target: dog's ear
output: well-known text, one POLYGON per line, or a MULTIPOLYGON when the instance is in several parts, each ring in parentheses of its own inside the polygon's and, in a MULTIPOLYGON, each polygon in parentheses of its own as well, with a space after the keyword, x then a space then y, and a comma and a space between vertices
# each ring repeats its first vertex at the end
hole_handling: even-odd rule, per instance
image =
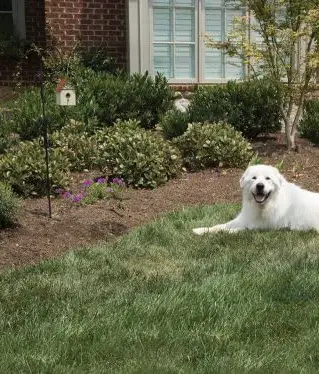
POLYGON ((281 174, 277 168, 275 168, 276 180, 276 182, 279 181, 277 182, 279 183, 275 183, 280 187, 286 182, 286 180, 282 174, 281 174))
POLYGON ((240 187, 243 188, 245 184, 245 181, 247 177, 248 172, 248 168, 243 174, 241 178, 240 179, 240 187))
POLYGON ((279 185, 282 186, 286 181, 286 180, 283 176, 283 175, 278 172, 279 176, 279 185))

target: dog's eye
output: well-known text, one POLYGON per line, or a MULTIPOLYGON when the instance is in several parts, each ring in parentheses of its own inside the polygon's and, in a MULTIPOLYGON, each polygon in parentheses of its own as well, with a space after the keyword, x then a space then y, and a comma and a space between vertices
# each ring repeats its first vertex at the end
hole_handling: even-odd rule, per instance
POLYGON ((264 179, 269 180, 270 180, 270 177, 267 177, 264 179))
POLYGON ((254 177, 251 178, 254 180, 256 180, 257 179, 255 175, 254 177))

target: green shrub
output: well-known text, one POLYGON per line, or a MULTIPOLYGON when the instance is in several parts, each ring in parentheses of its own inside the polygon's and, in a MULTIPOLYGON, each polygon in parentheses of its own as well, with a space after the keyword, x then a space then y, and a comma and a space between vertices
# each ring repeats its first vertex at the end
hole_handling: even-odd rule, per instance
MULTIPOLYGON (((31 140, 40 136, 43 135, 42 106, 40 96, 39 88, 31 88, 22 93, 12 105, 11 111, 12 115, 10 120, 6 121, 6 128, 8 133, 15 133, 19 135, 22 140, 31 140)), ((52 87, 46 89, 45 96, 45 105, 46 119, 48 122, 50 130, 53 131, 59 129, 64 126, 73 115, 73 109, 68 107, 58 106, 55 101, 55 95, 54 88, 52 87)))
POLYGON ((10 186, 4 183, 0 182, 0 228, 6 228, 12 226, 17 223, 18 217, 18 213, 20 204, 20 200, 15 196, 10 186))
POLYGON ((120 176, 124 179, 127 184, 137 187, 141 187, 154 188, 166 182, 170 178, 174 176, 180 171, 181 165, 180 155, 177 149, 155 132, 143 129, 138 127, 138 122, 134 121, 127 121, 129 122, 117 123, 112 127, 98 132, 96 136, 100 152, 99 164, 102 169, 106 168, 111 175, 120 176))
POLYGON ((108 51, 103 48, 96 48, 89 51, 81 50, 80 53, 80 62, 85 68, 90 68, 94 71, 98 72, 102 72, 115 73, 116 69, 115 63, 115 59, 109 56, 108 51))
POLYGON ((107 51, 103 48, 95 48, 88 51, 80 46, 79 46, 71 52, 66 52, 54 50, 44 58, 45 73, 45 79, 50 82, 55 84, 60 77, 66 76, 76 83, 83 75, 92 74, 96 72, 116 73, 115 59, 109 56, 107 51))
POLYGON ((223 86, 200 87, 193 95, 190 107, 191 120, 194 122, 224 122, 229 124, 242 133, 246 138, 253 139, 262 134, 272 133, 280 130, 281 127, 280 118, 281 120, 278 90, 277 86, 270 81, 265 79, 253 80, 241 83, 237 83, 232 80, 223 86))
POLYGON ((97 73, 92 76, 88 75, 89 80, 81 78, 76 84, 78 95, 78 104, 80 117, 78 119, 82 120, 90 127, 89 121, 93 121, 93 124, 101 124, 112 125, 117 119, 124 120, 135 119, 139 121, 144 128, 153 128, 159 122, 160 116, 172 107, 173 92, 169 86, 165 77, 157 74, 154 79, 146 73, 144 75, 136 74, 129 76, 125 74, 114 75, 102 73, 97 73))
POLYGON ((58 149, 64 156, 68 158, 71 171, 81 171, 94 168, 98 154, 98 150, 96 140, 96 138, 90 135, 86 130, 85 126, 82 122, 78 122, 71 120, 69 124, 64 127, 59 131, 54 132, 51 137, 53 147, 58 149))
POLYGON ((20 140, 20 136, 17 134, 12 132, 11 129, 9 121, 5 119, 3 114, 1 112, 0 115, 0 154, 4 153, 6 150, 12 146, 17 145, 20 140))
POLYGON ((162 117, 160 121, 160 124, 162 128, 164 136, 167 139, 171 139, 181 135, 187 130, 188 125, 190 121, 190 115, 188 111, 186 112, 182 112, 178 110, 174 109, 169 111, 163 116, 162 117))
POLYGON ((245 167, 251 158, 252 154, 251 145, 243 138, 241 134, 232 127, 228 125, 219 123, 213 124, 203 124, 197 123, 189 126, 188 130, 181 136, 175 139, 174 142, 181 151, 184 161, 185 166, 191 170, 195 170, 210 167, 220 166, 235 167, 245 167))
MULTIPOLYGON (((9 149, 5 154, 0 156, 0 178, 11 185, 15 192, 23 196, 38 195, 43 195, 46 191, 46 172, 44 152, 43 146, 36 140, 32 141, 19 142, 19 145, 9 149)), ((50 150, 50 176, 52 187, 57 186, 66 186, 69 180, 69 159, 57 148, 50 150)))
POLYGON ((299 127, 299 131, 301 136, 308 139, 313 143, 319 145, 319 100, 310 100, 305 103, 303 117, 300 123, 299 127))

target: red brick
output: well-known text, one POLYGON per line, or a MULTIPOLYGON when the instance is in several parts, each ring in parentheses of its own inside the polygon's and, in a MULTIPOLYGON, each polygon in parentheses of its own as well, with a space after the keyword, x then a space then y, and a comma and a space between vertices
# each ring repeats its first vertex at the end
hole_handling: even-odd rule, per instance
MULTIPOLYGON (((126 36, 126 0, 25 0, 26 26, 26 35, 27 39, 42 47, 53 41, 56 46, 67 52, 71 50, 77 42, 82 41, 85 48, 90 49, 103 45, 116 60, 119 68, 125 68, 127 51, 126 47, 127 43, 126 36)), ((0 64, 0 85, 12 83, 12 75, 14 74, 17 61, 10 59, 1 59, 0 64)), ((25 82, 33 82, 39 69, 39 59, 35 56, 33 56, 22 64, 22 77, 25 82)))

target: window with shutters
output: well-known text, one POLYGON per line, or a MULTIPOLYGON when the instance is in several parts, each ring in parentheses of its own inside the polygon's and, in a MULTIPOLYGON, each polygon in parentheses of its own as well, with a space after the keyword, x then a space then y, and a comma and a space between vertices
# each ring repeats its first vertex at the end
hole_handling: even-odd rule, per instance
MULTIPOLYGON (((224 0, 204 0, 203 15, 204 32, 210 35, 217 41, 225 41, 227 38, 227 34, 231 31, 232 25, 232 21, 235 16, 241 16, 245 14, 245 9, 240 8, 235 2, 227 2, 224 0)), ((244 68, 239 57, 228 57, 223 51, 211 48, 204 47, 203 60, 203 76, 204 80, 224 79, 241 79, 244 75, 244 68)))
POLYGON ((177 0, 129 0, 129 38, 130 60, 130 72, 147 70, 154 74, 159 72, 165 75, 171 83, 223 82, 232 79, 239 79, 243 78, 245 71, 239 58, 230 58, 221 51, 205 47, 205 34, 210 34, 217 40, 225 40, 232 25, 233 17, 245 14, 245 9, 239 7, 235 0, 177 0))
POLYGON ((153 67, 154 71, 162 73, 169 78, 183 79, 184 78, 194 79, 196 75, 196 40, 198 37, 195 6, 195 0, 154 0, 153 5, 153 44, 152 53, 153 67))

